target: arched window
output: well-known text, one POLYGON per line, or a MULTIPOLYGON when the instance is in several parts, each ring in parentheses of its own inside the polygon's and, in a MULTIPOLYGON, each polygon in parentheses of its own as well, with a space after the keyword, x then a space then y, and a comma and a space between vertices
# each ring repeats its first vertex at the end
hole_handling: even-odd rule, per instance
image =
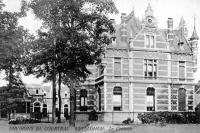
POLYGON ((87 90, 85 89, 81 89, 80 92, 80 111, 87 111, 87 90))
POLYGON ((181 111, 186 111, 186 90, 183 88, 179 88, 178 93, 178 110, 181 111))
POLYGON ((116 111, 122 111, 122 88, 120 87, 114 87, 113 92, 113 110, 116 111))
POLYGON ((39 102, 35 102, 34 105, 34 112, 40 113, 38 112, 40 112, 41 104, 39 102))
POLYGON ((148 87, 146 93, 146 99, 147 111, 155 111, 155 89, 152 87, 148 87))
POLYGON ((47 117, 47 104, 43 104, 43 117, 47 117))

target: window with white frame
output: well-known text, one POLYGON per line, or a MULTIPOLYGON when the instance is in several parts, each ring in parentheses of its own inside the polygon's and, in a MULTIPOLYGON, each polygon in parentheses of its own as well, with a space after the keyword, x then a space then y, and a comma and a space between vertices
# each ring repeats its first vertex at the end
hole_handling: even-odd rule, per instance
POLYGON ((146 43, 145 41, 146 45, 146 48, 155 48, 155 39, 154 35, 146 35, 146 43))
POLYGON ((148 87, 146 93, 147 91, 146 101, 147 111, 155 111, 155 89, 151 87, 148 87))
POLYGON ((36 102, 33 104, 34 108, 34 112, 41 112, 41 106, 40 102, 36 102))
POLYGON ((113 92, 113 110, 116 111, 122 111, 122 88, 120 87, 114 87, 113 92))
POLYGON ((117 76, 121 76, 121 58, 119 57, 115 57, 114 60, 114 75, 117 76))
POLYGON ((180 81, 185 80, 185 61, 179 61, 179 79, 182 80, 180 81))
POLYGON ((157 60, 155 59, 144 59, 144 76, 147 78, 157 78, 157 60))

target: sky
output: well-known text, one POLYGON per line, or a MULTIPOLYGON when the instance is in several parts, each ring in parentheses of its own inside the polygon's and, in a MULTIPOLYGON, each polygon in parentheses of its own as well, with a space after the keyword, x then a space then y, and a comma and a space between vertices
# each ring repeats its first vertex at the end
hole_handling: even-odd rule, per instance
MULTIPOLYGON (((148 5, 149 2, 154 12, 154 17, 156 17, 158 23, 158 27, 164 29, 168 28, 167 27, 167 18, 173 18, 174 22, 174 28, 175 30, 178 26, 179 22, 182 16, 185 19, 188 30, 188 36, 190 37, 193 31, 194 23, 194 17, 195 15, 197 33, 200 37, 200 0, 112 0, 114 1, 116 6, 119 11, 119 14, 110 17, 115 19, 118 24, 120 21, 120 17, 121 13, 125 13, 128 15, 133 9, 135 13, 135 16, 139 18, 140 20, 145 17, 144 16, 145 11, 148 5)), ((29 29, 31 33, 36 34, 36 30, 40 28, 41 24, 41 21, 40 21, 36 18, 35 17, 31 11, 29 11, 26 18, 23 18, 19 20, 19 25, 23 25, 25 28, 29 29)), ((15 11, 19 11, 20 7, 20 4, 21 0, 3 0, 3 1, 6 5, 4 9, 5 10, 15 12, 15 11)), ((41 79, 37 79, 33 77, 35 76, 25 77, 23 75, 23 81, 28 84, 41 83, 42 81, 41 79)), ((198 69, 196 73, 195 74, 195 81, 196 81, 200 80, 200 53, 198 56, 198 69)), ((199 44, 199 54, 200 52, 200 42, 199 44)), ((0 87, 1 85, 2 81, 1 83, 0 81, 0 87)))

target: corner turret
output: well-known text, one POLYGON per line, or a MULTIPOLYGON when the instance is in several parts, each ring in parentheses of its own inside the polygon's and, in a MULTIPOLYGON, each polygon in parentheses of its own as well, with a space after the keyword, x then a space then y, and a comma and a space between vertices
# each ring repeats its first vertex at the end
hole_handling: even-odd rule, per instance
POLYGON ((195 17, 194 20, 194 29, 192 35, 190 39, 192 52, 193 54, 193 58, 194 66, 193 64, 194 68, 193 66, 193 72, 196 72, 197 70, 197 62, 198 48, 198 42, 199 38, 196 31, 195 22, 195 17))

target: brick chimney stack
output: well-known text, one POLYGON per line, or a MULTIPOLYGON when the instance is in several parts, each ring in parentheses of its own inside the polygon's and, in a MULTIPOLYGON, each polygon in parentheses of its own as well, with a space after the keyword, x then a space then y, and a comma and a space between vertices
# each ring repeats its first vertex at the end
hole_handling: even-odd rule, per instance
POLYGON ((126 16, 127 18, 126 13, 121 13, 121 40, 122 42, 126 42, 127 40, 127 33, 126 20, 126 16))
POLYGON ((168 26, 168 34, 167 35, 168 41, 172 41, 173 39, 173 18, 168 18, 167 24, 168 26))

